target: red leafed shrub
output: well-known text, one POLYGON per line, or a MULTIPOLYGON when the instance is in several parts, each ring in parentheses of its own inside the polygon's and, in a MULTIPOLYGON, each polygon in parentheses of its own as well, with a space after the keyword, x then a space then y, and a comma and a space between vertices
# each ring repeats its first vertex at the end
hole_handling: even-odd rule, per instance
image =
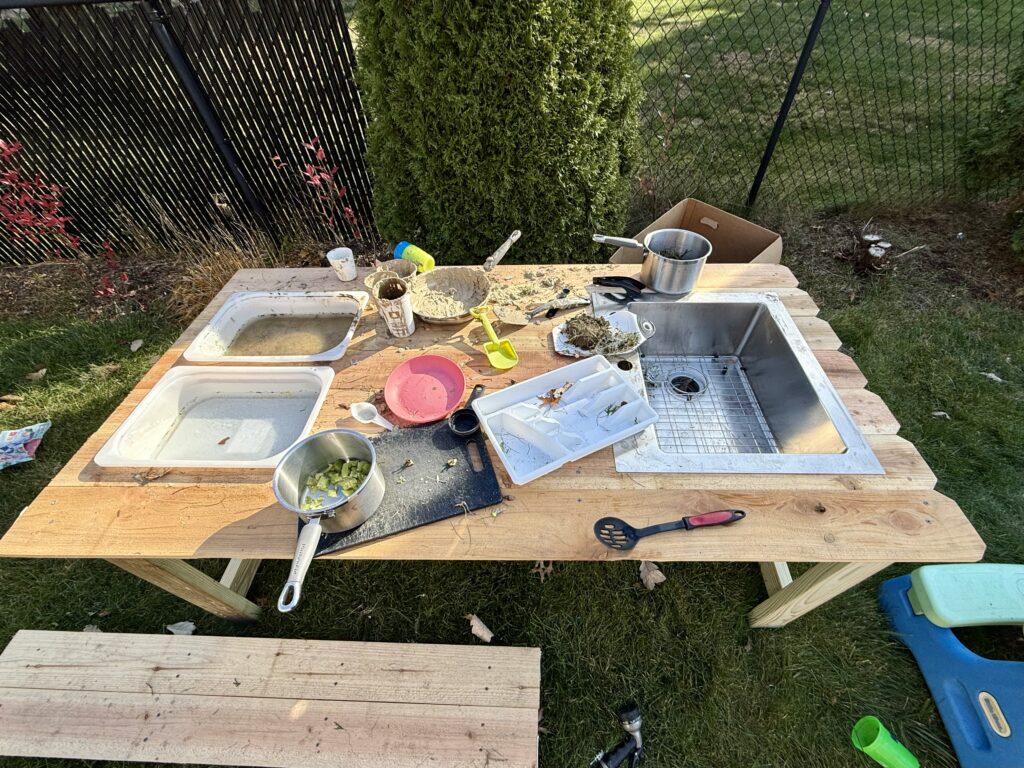
POLYGON ((62 214, 62 188, 58 185, 45 182, 39 173, 28 174, 14 165, 15 156, 23 148, 19 142, 0 139, 0 223, 13 241, 27 241, 33 244, 46 244, 63 245, 72 249, 79 249, 80 239, 67 231, 67 224, 71 221, 70 217, 62 214))
MULTIPOLYGON (((314 137, 302 145, 310 153, 311 158, 298 172, 305 185, 311 190, 318 210, 325 225, 334 232, 338 232, 338 225, 342 219, 347 223, 355 240, 363 240, 357 216, 351 207, 345 204, 348 188, 337 179, 338 165, 329 165, 326 151, 320 144, 319 137, 314 137)), ((277 171, 287 170, 287 165, 278 154, 271 158, 277 171)))
POLYGON ((0 139, 0 226, 14 242, 24 242, 52 248, 52 253, 59 261, 69 251, 78 257, 67 261, 93 289, 93 297, 117 309, 119 302, 133 299, 136 292, 130 285, 131 279, 120 263, 109 241, 103 240, 98 256, 92 258, 83 250, 81 237, 68 230, 73 218, 63 213, 62 186, 46 182, 39 173, 28 173, 14 164, 23 144, 14 140, 0 139))

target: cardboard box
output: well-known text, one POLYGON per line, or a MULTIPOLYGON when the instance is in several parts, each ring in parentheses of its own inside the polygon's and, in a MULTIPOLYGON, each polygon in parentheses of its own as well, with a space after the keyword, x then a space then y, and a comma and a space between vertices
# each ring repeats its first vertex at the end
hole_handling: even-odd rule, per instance
MULTIPOLYGON (((782 255, 782 239, 779 234, 693 198, 687 198, 677 204, 636 235, 634 239, 642 242, 647 233, 659 229, 687 229, 701 234, 712 243, 712 253, 708 263, 779 263, 782 255)), ((638 249, 620 248, 611 255, 610 263, 641 263, 643 252, 638 249)))

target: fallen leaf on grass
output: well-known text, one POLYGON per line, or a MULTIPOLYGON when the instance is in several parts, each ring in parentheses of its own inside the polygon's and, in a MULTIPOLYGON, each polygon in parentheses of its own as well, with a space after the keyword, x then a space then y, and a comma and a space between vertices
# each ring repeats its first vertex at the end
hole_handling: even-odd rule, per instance
POLYGON ((102 633, 102 630, 98 626, 94 625, 86 625, 82 630, 83 632, 90 633, 102 633))
POLYGON ((537 560, 529 573, 538 575, 541 582, 545 581, 546 577, 551 575, 554 569, 553 566, 554 561, 537 560))
POLYGON ((103 365, 91 364, 89 366, 89 373, 97 377, 98 378, 105 379, 114 373, 120 370, 120 365, 113 363, 108 363, 103 365))
POLYGON ((983 376, 994 382, 999 383, 1004 383, 1004 380, 996 374, 991 372, 980 372, 983 376))
POLYGON ((197 626, 193 622, 189 621, 183 621, 164 626, 171 633, 177 635, 193 635, 197 626))
POLYGON ((0 401, 0 411, 14 410, 17 407, 13 404, 8 402, 0 401))
POLYGON ((538 709, 538 733, 542 735, 548 735, 552 732, 549 729, 542 725, 544 712, 543 708, 538 709))
POLYGON ((135 339, 130 344, 130 351, 133 353, 137 352, 142 347, 144 343, 142 339, 135 339))
POLYGON ((950 415, 944 411, 931 411, 931 416, 938 418, 944 418, 948 420, 951 419, 950 415))
POLYGON ((19 395, 11 394, 0 396, 0 402, 9 403, 16 403, 24 401, 24 397, 19 395))
POLYGON ((490 643, 494 637, 494 633, 474 614, 468 614, 464 616, 470 622, 470 629, 473 635, 485 642, 490 643))
POLYGON ((666 581, 666 577, 659 568, 656 563, 648 561, 642 561, 639 568, 639 572, 640 580, 648 590, 653 590, 658 585, 666 581))
POLYGON ((37 381, 41 380, 45 377, 47 372, 47 368, 42 368, 34 372, 30 373, 25 376, 25 379, 29 381, 37 381))

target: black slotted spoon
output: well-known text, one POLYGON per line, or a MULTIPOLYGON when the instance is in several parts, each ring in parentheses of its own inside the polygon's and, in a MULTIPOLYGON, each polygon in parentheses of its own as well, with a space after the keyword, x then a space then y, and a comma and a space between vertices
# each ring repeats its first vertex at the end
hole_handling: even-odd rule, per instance
POLYGON ((603 517, 594 523, 594 532, 597 539, 607 547, 620 551, 630 551, 641 538, 655 534, 680 529, 689 531, 696 528, 730 524, 743 519, 747 515, 743 510, 727 509, 682 518, 677 521, 653 525, 638 529, 616 517, 603 517))

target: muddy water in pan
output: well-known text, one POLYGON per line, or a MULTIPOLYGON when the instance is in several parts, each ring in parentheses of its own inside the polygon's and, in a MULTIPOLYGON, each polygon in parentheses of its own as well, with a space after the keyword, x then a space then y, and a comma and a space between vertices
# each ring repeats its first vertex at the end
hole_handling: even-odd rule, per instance
POLYGON ((353 315, 313 315, 309 316, 273 315, 258 318, 243 327, 227 347, 225 356, 292 355, 304 355, 319 354, 341 343, 353 322, 353 315))

